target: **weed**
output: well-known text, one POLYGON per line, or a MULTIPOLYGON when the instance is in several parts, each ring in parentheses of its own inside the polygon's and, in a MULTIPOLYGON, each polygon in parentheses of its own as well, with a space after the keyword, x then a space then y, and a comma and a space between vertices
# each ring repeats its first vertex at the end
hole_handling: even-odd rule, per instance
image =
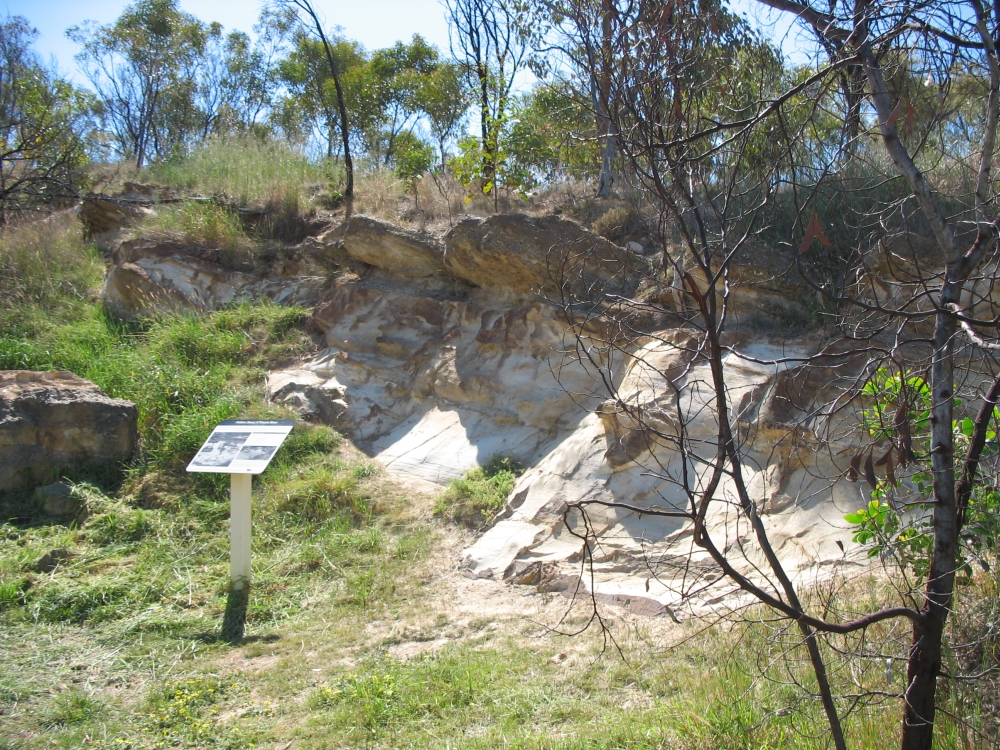
POLYGON ((30 580, 26 578, 23 577, 0 583, 0 613, 9 608, 24 605, 26 602, 26 593, 30 587, 30 580))
POLYGON ((376 464, 366 463, 355 467, 352 471, 352 473, 358 480, 370 478, 376 475, 378 470, 376 464))
POLYGON ((376 590, 376 574, 372 571, 364 571, 359 573, 349 576, 346 582, 347 602, 365 608, 373 598, 376 590))
POLYGON ((121 509, 105 513, 88 520, 88 525, 87 537, 92 543, 103 546, 138 542, 152 530, 152 524, 144 511, 137 509, 121 509))
POLYGON ((53 705, 42 720, 42 726, 49 728, 63 728, 72 724, 78 724, 90 721, 101 712, 103 707, 101 703, 96 701, 80 690, 74 689, 60 695, 55 701, 53 705))
POLYGON ((219 710, 216 705, 236 685, 232 681, 225 682, 215 677, 197 677, 169 683, 150 697, 144 719, 147 729, 165 746, 202 741, 215 732, 219 710))
POLYGON ((359 518, 370 518, 370 511, 366 499, 357 492, 358 480, 350 473, 342 473, 330 467, 319 467, 306 472, 303 476, 289 480, 283 485, 276 509, 281 513, 293 514, 299 517, 316 522, 345 511, 359 518))

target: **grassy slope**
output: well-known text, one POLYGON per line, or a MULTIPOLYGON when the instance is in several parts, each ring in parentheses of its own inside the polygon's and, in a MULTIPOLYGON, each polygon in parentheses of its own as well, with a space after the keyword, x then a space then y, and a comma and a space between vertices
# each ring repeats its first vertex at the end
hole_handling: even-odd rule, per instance
MULTIPOLYGON (((621 653, 594 628, 577 637, 557 635, 510 610, 475 616, 477 601, 458 603, 446 595, 454 585, 455 531, 431 515, 431 503, 407 495, 326 427, 300 426, 255 489, 254 578, 244 637, 236 642, 223 633, 227 602, 227 496, 224 478, 183 473, 183 466, 215 421, 229 417, 284 416, 263 403, 262 381, 268 364, 307 351, 303 310, 243 306, 198 319, 168 318, 141 328, 124 328, 102 315, 96 297, 102 265, 71 222, 7 234, 0 245, 0 368, 66 368, 140 404, 144 454, 124 476, 77 486, 90 512, 82 525, 58 525, 44 519, 0 525, 0 747, 289 747, 616 748, 827 748, 817 707, 793 682, 810 680, 798 663, 791 674, 777 663, 760 679, 757 667, 783 648, 783 633, 765 625, 703 632, 665 652, 659 645, 694 632, 612 613, 609 621, 621 653), (75 555, 50 573, 32 572, 38 558, 56 548, 75 555)), ((849 728, 856 747, 892 747, 898 707, 891 702, 855 713, 849 728)), ((563 626, 577 629, 588 621, 583 610, 571 613, 563 626)), ((553 623, 566 605, 557 596, 546 611, 553 623)), ((942 747, 963 746, 946 725, 942 747)), ((474 596, 504 588, 485 581, 474 596)), ((882 673, 877 662, 861 678, 882 673)))

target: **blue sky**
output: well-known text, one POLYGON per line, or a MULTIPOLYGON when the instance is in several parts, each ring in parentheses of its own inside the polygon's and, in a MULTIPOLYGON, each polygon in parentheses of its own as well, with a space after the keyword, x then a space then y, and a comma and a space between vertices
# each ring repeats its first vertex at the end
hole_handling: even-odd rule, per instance
MULTIPOLYGON (((436 0, 314 0, 315 7, 323 13, 329 25, 340 25, 347 37, 358 40, 370 50, 388 46, 399 40, 408 40, 417 32, 446 52, 448 43, 448 33, 443 6, 436 0)), ((128 3, 123 0, 0 0, 0 13, 24 16, 41 33, 35 47, 45 61, 54 57, 61 73, 80 83, 73 56, 78 50, 77 46, 65 38, 65 29, 89 19, 105 24, 114 21, 128 3)), ((261 0, 179 0, 183 9, 207 22, 219 21, 228 30, 237 29, 250 32, 262 5, 261 0)))
MULTIPOLYGON (((325 16, 328 24, 341 26, 346 37, 360 41, 368 49, 386 47, 399 40, 409 40, 416 32, 446 53, 448 48, 448 29, 441 0, 314 0, 315 7, 325 16)), ((114 21, 129 2, 122 0, 0 0, 0 13, 24 16, 40 33, 35 47, 45 61, 54 59, 60 73, 78 83, 85 83, 77 70, 73 57, 79 48, 65 37, 65 29, 89 19, 105 24, 114 21)), ((251 33, 263 0, 180 0, 181 8, 207 22, 219 21, 227 30, 237 29, 251 33)), ((766 32, 797 62, 805 62, 805 56, 801 51, 810 44, 796 31, 789 31, 792 15, 769 10, 751 0, 731 0, 732 10, 762 25, 766 32)))

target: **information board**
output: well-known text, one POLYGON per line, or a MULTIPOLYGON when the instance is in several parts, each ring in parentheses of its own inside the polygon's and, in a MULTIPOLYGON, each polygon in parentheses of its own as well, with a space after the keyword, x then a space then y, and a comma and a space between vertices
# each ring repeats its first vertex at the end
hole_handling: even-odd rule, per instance
POLYGON ((296 423, 292 420, 227 420, 218 424, 187 467, 187 472, 199 472, 254 475, 262 473, 296 423))

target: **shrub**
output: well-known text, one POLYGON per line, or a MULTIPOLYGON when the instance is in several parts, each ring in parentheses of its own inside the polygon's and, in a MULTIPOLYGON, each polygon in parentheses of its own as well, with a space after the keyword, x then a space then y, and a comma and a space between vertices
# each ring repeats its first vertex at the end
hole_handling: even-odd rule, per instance
POLYGON ((628 237, 637 229, 641 227, 640 218, 635 210, 629 206, 616 206, 609 209, 593 222, 593 232, 615 243, 622 245, 626 242, 628 237))

